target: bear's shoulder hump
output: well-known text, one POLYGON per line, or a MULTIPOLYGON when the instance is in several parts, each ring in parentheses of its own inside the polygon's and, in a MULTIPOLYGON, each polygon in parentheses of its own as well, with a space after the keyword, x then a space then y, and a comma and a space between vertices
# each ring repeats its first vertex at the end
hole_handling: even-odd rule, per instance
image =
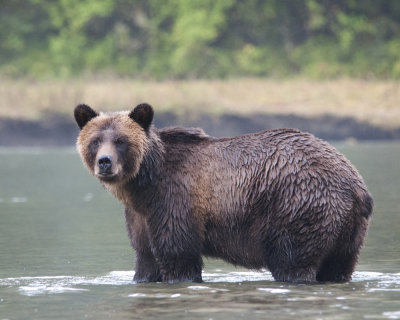
POLYGON ((204 132, 201 128, 195 128, 173 127, 169 127, 160 130, 159 132, 161 140, 165 142, 176 143, 198 143, 212 138, 204 132))

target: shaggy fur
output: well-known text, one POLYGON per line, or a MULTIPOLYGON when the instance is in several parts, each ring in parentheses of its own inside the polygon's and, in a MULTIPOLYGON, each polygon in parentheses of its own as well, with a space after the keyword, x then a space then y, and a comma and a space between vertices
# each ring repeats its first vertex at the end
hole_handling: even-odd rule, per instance
POLYGON ((98 114, 86 105, 79 105, 75 110, 75 117, 81 130, 77 144, 80 155, 90 172, 100 179, 101 183, 124 204, 128 233, 137 256, 135 282, 154 282, 201 281, 202 256, 216 257, 231 263, 253 269, 268 268, 276 280, 295 282, 336 281, 350 281, 361 248, 363 244, 372 210, 372 199, 360 175, 347 159, 333 147, 310 134, 291 129, 272 130, 230 138, 217 139, 208 136, 200 129, 169 128, 159 130, 151 126, 153 111, 149 105, 143 103, 129 113, 98 114), (105 155, 112 163, 105 169, 99 164, 105 155))

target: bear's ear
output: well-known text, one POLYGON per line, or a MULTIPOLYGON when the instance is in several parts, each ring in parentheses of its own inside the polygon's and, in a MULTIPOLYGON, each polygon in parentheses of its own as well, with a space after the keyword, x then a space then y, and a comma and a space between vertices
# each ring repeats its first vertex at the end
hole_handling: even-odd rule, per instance
POLYGON ((98 113, 96 112, 91 108, 87 105, 83 104, 79 104, 75 109, 74 112, 74 116, 77 123, 80 129, 81 129, 93 118, 98 116, 98 113))
POLYGON ((152 122, 154 113, 153 109, 150 105, 146 103, 143 103, 138 105, 130 112, 129 117, 136 122, 147 132, 152 122))

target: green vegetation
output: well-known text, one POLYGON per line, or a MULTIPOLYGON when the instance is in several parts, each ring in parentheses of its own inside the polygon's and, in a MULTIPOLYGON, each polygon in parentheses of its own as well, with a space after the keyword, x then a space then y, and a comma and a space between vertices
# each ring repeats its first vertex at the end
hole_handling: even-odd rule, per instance
POLYGON ((11 77, 29 76, 34 78, 59 77, 69 77, 84 74, 109 74, 139 78, 164 79, 169 78, 217 78, 241 76, 264 76, 282 77, 300 75, 316 78, 333 78, 344 75, 354 77, 400 78, 400 0, 299 0, 293 1, 279 0, 94 0, 6 0, 0 2, 0 75, 11 77))

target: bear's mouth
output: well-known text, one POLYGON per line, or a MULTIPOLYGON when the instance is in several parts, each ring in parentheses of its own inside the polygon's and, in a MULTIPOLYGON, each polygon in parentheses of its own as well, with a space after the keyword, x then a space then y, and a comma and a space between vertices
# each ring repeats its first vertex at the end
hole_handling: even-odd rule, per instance
POLYGON ((97 173, 96 175, 98 179, 99 179, 105 182, 113 182, 117 180, 118 176, 118 174, 112 173, 97 173))

